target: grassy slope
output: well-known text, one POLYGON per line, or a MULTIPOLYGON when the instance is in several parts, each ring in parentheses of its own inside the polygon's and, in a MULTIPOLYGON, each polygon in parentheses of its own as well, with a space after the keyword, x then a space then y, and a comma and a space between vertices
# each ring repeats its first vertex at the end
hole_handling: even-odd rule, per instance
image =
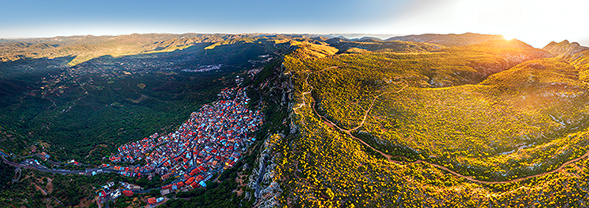
POLYGON ((506 71, 494 75, 479 85, 467 85, 455 87, 430 89, 425 88, 409 88, 397 94, 389 94, 381 100, 371 115, 375 115, 369 122, 365 129, 376 137, 397 144, 410 147, 438 160, 449 162, 453 165, 479 172, 471 175, 484 175, 478 178, 500 179, 505 177, 512 178, 555 168, 563 158, 584 154, 584 140, 566 138, 573 128, 580 130, 587 128, 586 120, 589 110, 586 106, 587 102, 587 90, 579 80, 575 69, 564 62, 554 59, 544 59, 524 63, 506 71), (390 119, 396 122, 395 128, 382 127, 384 119, 390 119), (563 147, 567 152, 561 152, 563 147))
MULTIPOLYGON (((578 78, 578 73, 574 67, 557 59, 544 59, 525 63, 509 69, 514 65, 529 59, 545 57, 547 53, 529 47, 518 41, 495 42, 444 49, 438 52, 403 54, 382 52, 359 55, 342 55, 332 59, 323 59, 304 62, 302 68, 318 71, 333 65, 338 66, 312 75, 309 80, 315 90, 313 95, 321 101, 319 109, 342 127, 350 129, 359 125, 373 98, 382 93, 362 130, 368 133, 385 146, 402 146, 410 148, 426 157, 456 166, 467 175, 480 175, 484 179, 499 179, 519 176, 533 165, 542 167, 533 169, 530 173, 553 168, 557 163, 544 163, 537 158, 551 158, 545 154, 526 157, 526 161, 499 159, 498 155, 506 154, 519 148, 548 143, 555 137, 563 137, 569 128, 585 128, 583 121, 587 113, 585 106, 586 90, 578 78), (502 71, 486 79, 489 74, 502 71)), ((575 154, 568 152, 563 159, 575 154)))

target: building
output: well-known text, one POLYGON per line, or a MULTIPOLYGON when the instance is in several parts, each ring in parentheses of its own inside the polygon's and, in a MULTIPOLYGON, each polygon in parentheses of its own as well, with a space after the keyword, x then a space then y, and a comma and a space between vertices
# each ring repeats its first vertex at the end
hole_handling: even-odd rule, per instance
POLYGON ((157 203, 156 198, 154 197, 150 198, 148 198, 148 204, 152 205, 153 204, 157 203))
POLYGON ((132 190, 123 190, 122 194, 123 192, 123 196, 124 195, 128 197, 134 196, 132 195, 134 194, 132 190))

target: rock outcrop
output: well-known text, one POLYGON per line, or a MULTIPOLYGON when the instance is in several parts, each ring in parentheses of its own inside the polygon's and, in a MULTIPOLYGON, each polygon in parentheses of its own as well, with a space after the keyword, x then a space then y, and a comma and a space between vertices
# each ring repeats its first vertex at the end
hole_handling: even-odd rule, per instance
POLYGON ((562 58, 567 61, 576 68, 579 72, 579 79, 586 82, 589 82, 589 47, 581 46, 579 43, 575 42, 570 43, 570 42, 566 40, 559 43, 553 42, 550 43, 546 46, 543 49, 553 54, 554 56, 562 58))
POLYGON ((560 57, 567 59, 578 59, 581 52, 589 50, 589 47, 581 46, 579 43, 575 42, 570 43, 568 40, 564 40, 564 41, 557 43, 553 41, 544 47, 543 49, 551 53, 555 56, 560 57))
POLYGON ((283 191, 281 188, 275 173, 276 166, 277 168, 276 159, 280 156, 273 152, 273 147, 285 136, 281 134, 274 134, 269 136, 264 143, 263 149, 256 161, 257 166, 250 176, 248 186, 254 190, 254 196, 257 200, 253 207, 262 207, 267 208, 280 206, 278 199, 283 191))

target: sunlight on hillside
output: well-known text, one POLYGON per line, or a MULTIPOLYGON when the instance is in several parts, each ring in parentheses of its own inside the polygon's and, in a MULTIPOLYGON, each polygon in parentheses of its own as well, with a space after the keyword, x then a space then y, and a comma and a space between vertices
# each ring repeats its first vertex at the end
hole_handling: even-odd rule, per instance
POLYGON ((505 40, 511 40, 515 39, 513 36, 508 33, 501 35, 503 36, 505 40))

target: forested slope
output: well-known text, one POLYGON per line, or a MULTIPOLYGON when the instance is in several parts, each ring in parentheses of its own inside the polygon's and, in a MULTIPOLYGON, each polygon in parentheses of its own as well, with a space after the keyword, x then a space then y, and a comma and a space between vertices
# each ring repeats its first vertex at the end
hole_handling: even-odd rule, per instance
POLYGON ((357 54, 328 54, 323 58, 302 58, 298 56, 287 56, 283 64, 293 76, 293 128, 297 133, 281 142, 284 156, 279 166, 285 190, 282 200, 286 205, 337 206, 441 207, 462 206, 474 207, 487 206, 583 206, 589 197, 583 190, 589 188, 585 180, 588 169, 586 157, 589 128, 587 120, 587 86, 580 77, 579 66, 546 50, 536 49, 518 40, 494 40, 472 44, 455 44, 435 50, 409 53, 382 50, 368 51, 357 54))

